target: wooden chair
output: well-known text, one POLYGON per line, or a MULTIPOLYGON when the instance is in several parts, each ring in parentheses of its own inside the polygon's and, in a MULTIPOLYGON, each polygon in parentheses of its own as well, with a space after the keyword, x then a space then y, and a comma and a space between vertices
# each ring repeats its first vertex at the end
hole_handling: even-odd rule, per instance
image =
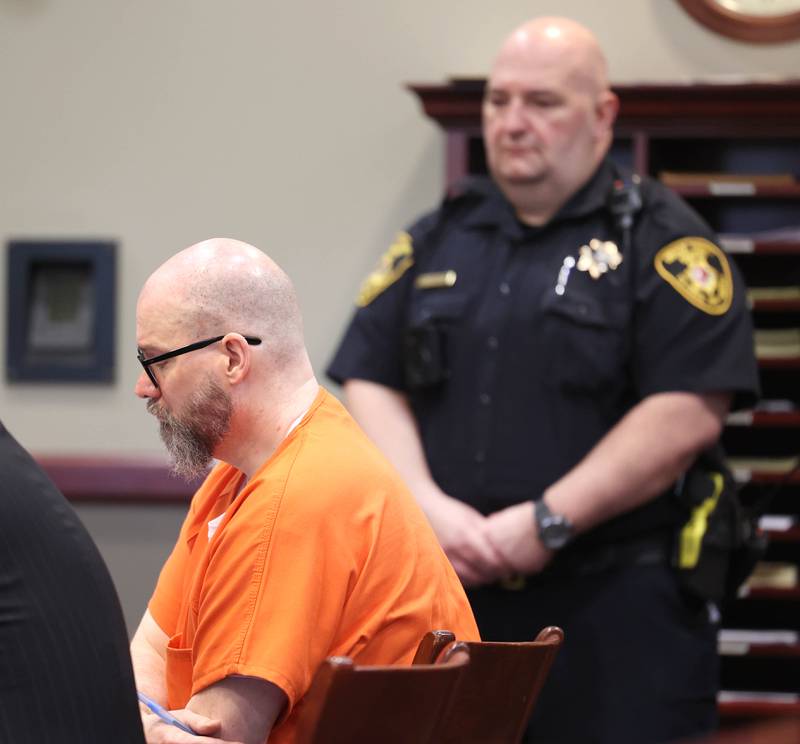
POLYGON ((309 691, 302 701, 298 719, 297 744, 406 744, 434 744, 442 718, 449 710, 451 699, 457 688, 459 680, 469 663, 469 652, 465 644, 456 642, 441 651, 435 663, 406 666, 357 666, 348 657, 331 657, 324 662, 315 676, 309 691))
POLYGON ((456 640, 454 632, 447 630, 434 630, 426 633, 419 645, 414 658, 412 664, 431 664, 435 663, 446 646, 456 640))
MULTIPOLYGON (((532 642, 509 643, 493 642, 466 642, 471 662, 459 681, 459 688, 442 723, 435 740, 441 744, 514 744, 520 740, 564 637, 563 631, 557 627, 551 626, 542 630, 532 642)), ((425 635, 419 646, 415 663, 430 663, 436 659, 437 631, 425 635)))

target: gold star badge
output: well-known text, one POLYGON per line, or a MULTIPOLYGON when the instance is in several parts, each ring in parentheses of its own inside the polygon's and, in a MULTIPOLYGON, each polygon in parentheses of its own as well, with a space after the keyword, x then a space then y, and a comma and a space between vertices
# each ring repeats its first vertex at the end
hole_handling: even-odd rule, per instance
POLYGON ((615 243, 608 241, 602 241, 595 238, 590 241, 588 245, 581 246, 577 267, 581 271, 586 271, 595 280, 610 270, 616 270, 623 261, 623 257, 615 243))

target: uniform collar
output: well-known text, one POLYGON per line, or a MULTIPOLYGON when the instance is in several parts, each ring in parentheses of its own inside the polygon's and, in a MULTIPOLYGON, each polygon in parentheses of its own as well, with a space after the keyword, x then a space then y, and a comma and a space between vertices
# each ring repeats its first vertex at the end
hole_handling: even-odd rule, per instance
MULTIPOLYGON (((479 201, 466 218, 464 223, 469 227, 499 227, 509 239, 521 239, 530 228, 519 221, 512 206, 494 182, 487 177, 469 179, 464 185, 461 195, 480 197, 479 201)), ((547 225, 569 219, 583 216, 605 208, 612 184, 617 175, 615 165, 606 157, 588 182, 565 203, 547 225)))
POLYGON ((606 208, 610 191, 614 180, 617 176, 617 169, 609 159, 605 158, 588 182, 567 201, 551 220, 553 222, 587 215, 596 211, 606 208))
POLYGON ((517 218, 512 205, 492 179, 487 176, 479 178, 471 179, 466 185, 465 195, 471 195, 479 198, 479 202, 469 213, 465 219, 465 226, 472 228, 494 228, 499 227, 506 236, 512 239, 521 238, 524 233, 524 226, 517 218))

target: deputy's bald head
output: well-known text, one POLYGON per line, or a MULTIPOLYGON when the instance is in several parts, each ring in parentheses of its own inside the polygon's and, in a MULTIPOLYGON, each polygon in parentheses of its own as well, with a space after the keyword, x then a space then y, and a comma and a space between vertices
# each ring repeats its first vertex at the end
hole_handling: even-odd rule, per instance
POLYGON ((566 18, 544 17, 529 21, 512 32, 502 45, 489 75, 483 107, 483 133, 489 171, 522 220, 532 225, 542 224, 588 181, 607 152, 612 139, 612 128, 617 109, 617 98, 609 89, 606 61, 597 41, 588 29, 566 18))
POLYGON ((592 94, 597 94, 609 88, 607 62, 604 54, 595 36, 589 29, 570 19, 559 17, 539 17, 526 22, 513 31, 503 43, 494 63, 490 77, 503 72, 507 66, 526 65, 564 70, 574 83, 592 94))

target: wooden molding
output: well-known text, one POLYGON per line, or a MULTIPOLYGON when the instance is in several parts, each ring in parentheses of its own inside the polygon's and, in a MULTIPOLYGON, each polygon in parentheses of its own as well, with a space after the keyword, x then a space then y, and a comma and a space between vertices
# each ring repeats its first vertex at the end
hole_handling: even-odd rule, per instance
POLYGON ((40 456, 35 458, 68 500, 75 502, 137 502, 188 503, 200 481, 191 484, 171 474, 168 466, 163 462, 146 459, 134 459, 95 457, 58 457, 40 456))
MULTIPOLYGON (((639 85, 619 84, 611 88, 620 98, 620 111, 614 130, 617 136, 629 136, 642 129, 655 136, 660 132, 674 137, 684 132, 693 136, 721 136, 752 135, 753 124, 761 122, 769 125, 769 136, 797 136, 800 131, 800 79, 781 83, 714 84, 710 83, 681 84, 663 83, 639 85)), ((453 80, 443 84, 407 84, 407 88, 417 95, 426 114, 448 132, 459 131, 480 136, 481 107, 485 81, 481 79, 453 80)))

